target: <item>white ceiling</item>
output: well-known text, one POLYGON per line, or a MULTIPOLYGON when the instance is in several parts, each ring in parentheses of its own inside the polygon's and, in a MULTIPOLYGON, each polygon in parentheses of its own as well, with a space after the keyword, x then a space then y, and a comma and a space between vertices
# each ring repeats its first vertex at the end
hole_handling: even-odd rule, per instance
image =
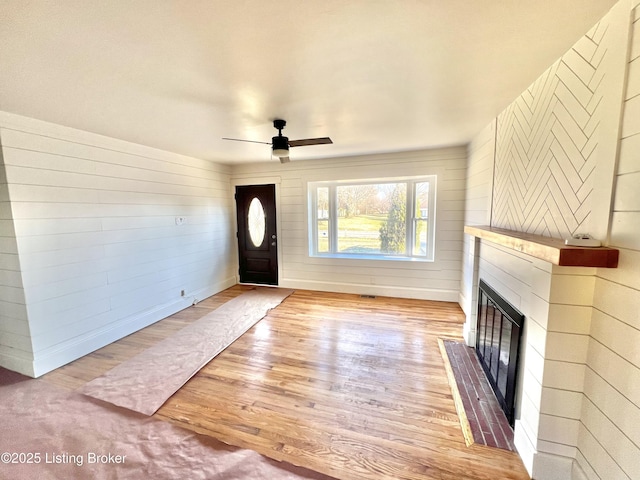
POLYGON ((283 133, 291 139, 330 136, 335 144, 292 148, 292 160, 395 151, 466 143, 604 15, 616 0, 107 0, 0 0, 0 110, 11 112, 183 154, 228 163, 271 160, 269 145, 223 141, 221 136, 266 141, 276 133, 271 121, 282 117, 289 123, 283 133))

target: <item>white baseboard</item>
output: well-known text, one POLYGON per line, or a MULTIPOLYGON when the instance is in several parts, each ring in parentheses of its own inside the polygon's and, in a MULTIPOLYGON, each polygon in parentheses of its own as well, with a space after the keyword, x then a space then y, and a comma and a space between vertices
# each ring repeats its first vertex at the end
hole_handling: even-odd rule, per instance
POLYGON ((521 458, 526 469, 530 477, 535 480, 588 480, 586 475, 577 463, 575 459, 567 456, 543 452, 539 452, 531 442, 524 426, 519 420, 516 420, 514 432, 514 442, 517 452, 521 458))
POLYGON ((4 353, 0 355, 0 367, 3 367, 7 369, 30 377, 34 377, 33 365, 33 361, 29 359, 13 356, 4 353))
POLYGON ((283 279, 279 282, 279 286, 285 288, 313 290, 340 293, 346 293, 404 298, 451 302, 457 303, 459 294, 458 290, 448 290, 428 289, 375 285, 371 285, 331 282, 322 282, 297 279, 283 279))
POLYGON ((536 480, 572 480, 572 470, 574 459, 568 457, 546 453, 537 452, 534 456, 532 478, 536 480))
POLYGON ((24 371, 19 372, 34 377, 38 377, 107 345, 188 307, 204 299, 236 284, 235 277, 231 277, 219 283, 205 287, 184 298, 157 306, 152 309, 137 315, 125 318, 99 329, 60 344, 36 354, 29 374, 24 371))

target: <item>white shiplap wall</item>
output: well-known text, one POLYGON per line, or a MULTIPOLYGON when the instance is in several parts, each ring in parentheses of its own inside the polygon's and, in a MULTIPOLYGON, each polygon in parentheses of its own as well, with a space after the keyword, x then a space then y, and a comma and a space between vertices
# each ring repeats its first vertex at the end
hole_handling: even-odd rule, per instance
POLYGON ((596 269, 560 267, 490 242, 480 241, 477 247, 478 275, 525 315, 526 319, 520 354, 520 366, 516 402, 515 444, 529 472, 537 479, 551 478, 566 479, 570 478, 577 443, 582 403, 593 294, 596 269))
POLYGON ((515 444, 528 470, 532 471, 536 450, 539 426, 541 393, 544 370, 544 351, 546 331, 531 319, 531 305, 537 302, 532 297, 537 296, 542 302, 548 302, 548 287, 551 276, 551 266, 528 256, 482 240, 476 244, 478 276, 486 282, 525 315, 526 319, 523 331, 515 406, 516 427, 515 444))
POLYGON ((18 252, 34 361, 20 370, 37 376, 160 319, 235 283, 231 229, 234 208, 229 197, 230 168, 211 163, 22 117, 0 112, 0 132, 16 243, 18 252), (184 217, 184 223, 178 226, 176 217, 184 217))
MULTIPOLYGON (((530 473, 537 479, 640 479, 640 348, 640 242, 640 195, 640 46, 640 33, 635 33, 632 44, 617 177, 610 183, 608 174, 596 173, 590 207, 599 220, 592 231, 599 238, 606 238, 607 219, 611 216, 610 245, 621 249, 618 269, 569 268, 552 266, 483 241, 469 244, 464 265, 462 292, 473 277, 473 268, 526 315, 525 347, 517 404, 516 445, 530 473), (608 210, 612 190, 615 194, 612 214, 608 210)), ((603 118, 618 120, 626 68, 618 61, 626 50, 630 2, 621 0, 598 25, 609 25, 602 37, 615 33, 615 58, 610 56, 612 49, 602 53, 613 61, 600 64, 596 70, 603 68, 601 77, 611 80, 600 106, 603 118)), ((506 203, 496 192, 501 186, 494 183, 492 224, 527 231, 538 221, 503 224, 496 218, 524 218, 526 203, 506 203)), ((611 167, 619 132, 617 123, 612 122, 606 129, 600 123, 597 143, 607 148, 594 150, 598 157, 595 173, 600 166, 611 167)), ((519 145, 530 146, 541 139, 541 128, 530 134, 521 129, 517 133, 519 145)), ((551 214, 556 225, 575 222, 574 212, 551 214)), ((470 174, 475 162, 482 162, 471 150, 468 176, 477 183, 482 177, 470 174)), ((468 203, 467 223, 483 223, 468 203)), ((524 165, 513 159, 501 158, 504 164, 516 171, 524 165)), ((583 49, 591 37, 579 41, 569 56, 583 49)), ((634 32, 639 32, 638 8, 632 14, 634 32)), ((527 90, 519 104, 530 102, 535 92, 527 90)), ((474 143, 486 143, 486 131, 482 131, 474 143)), ((552 95, 547 98, 558 107, 563 99, 552 95)), ((555 236, 566 235, 573 230, 558 229, 555 236)), ((544 173, 544 167, 530 170, 532 175, 544 173)), ((467 197, 474 195, 468 182, 467 197)), ((499 143, 506 138, 498 132, 499 143)), ((538 233, 551 234, 551 230, 538 233)))
POLYGON ((378 155, 291 162, 283 165, 275 162, 233 166, 232 181, 235 185, 244 184, 277 183, 280 249, 279 258, 281 286, 306 289, 454 301, 458 301, 460 283, 466 156, 466 147, 449 148, 378 155), (312 181, 358 179, 376 179, 437 174, 436 250, 434 262, 385 261, 309 257, 308 226, 307 183, 312 181))
POLYGON ((640 203, 640 6, 632 11, 633 28, 626 98, 622 126, 622 134, 611 225, 610 244, 620 249, 620 262, 617 269, 598 269, 597 273, 585 378, 584 399, 579 433, 578 462, 588 479, 640 479, 640 203))
MULTIPOLYGON (((491 218, 494 166, 496 124, 495 120, 478 134, 470 144, 468 150, 465 205, 465 225, 490 225, 491 218)), ((464 334, 467 344, 475 346, 476 313, 477 293, 478 285, 477 256, 479 245, 475 237, 465 234, 463 244, 463 257, 459 304, 465 313, 466 319, 464 330, 464 334)))
POLYGON ((33 358, 26 307, 12 213, 10 200, 2 151, 2 139, 0 135, 0 365, 15 370, 27 365, 31 365, 33 358))
POLYGON ((605 239, 617 143, 616 132, 619 122, 627 38, 629 6, 617 5, 498 116, 492 226, 564 239, 577 232, 588 232, 600 239, 605 239))

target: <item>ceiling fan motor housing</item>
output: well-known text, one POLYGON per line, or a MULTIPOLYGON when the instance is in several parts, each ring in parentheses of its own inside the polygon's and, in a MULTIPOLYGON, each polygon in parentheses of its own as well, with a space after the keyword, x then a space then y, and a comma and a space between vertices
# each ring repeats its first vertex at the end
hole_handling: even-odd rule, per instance
POLYGON ((272 146, 273 150, 280 150, 278 149, 288 150, 289 148, 288 141, 288 137, 279 135, 280 136, 276 136, 272 137, 272 146))

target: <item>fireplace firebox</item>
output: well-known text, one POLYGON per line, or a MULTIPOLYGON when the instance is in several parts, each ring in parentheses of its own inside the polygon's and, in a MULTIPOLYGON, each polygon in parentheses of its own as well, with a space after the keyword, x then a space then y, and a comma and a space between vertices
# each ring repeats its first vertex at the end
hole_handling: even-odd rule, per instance
POLYGON ((510 424, 513 428, 515 419, 515 398, 520 342, 525 316, 514 307, 485 282, 480 279, 479 286, 476 344, 476 353, 491 385, 498 401, 510 424))

